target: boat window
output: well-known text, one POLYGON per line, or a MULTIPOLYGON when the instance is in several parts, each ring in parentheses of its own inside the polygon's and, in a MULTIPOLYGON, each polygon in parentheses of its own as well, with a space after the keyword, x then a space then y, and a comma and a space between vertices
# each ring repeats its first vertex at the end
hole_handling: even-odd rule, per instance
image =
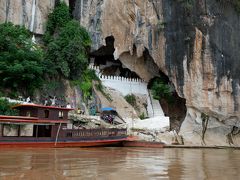
POLYGON ((20 125, 20 136, 27 136, 32 137, 33 135, 33 125, 31 124, 27 124, 23 125, 20 125))
POLYGON ((48 118, 49 116, 49 110, 44 110, 45 118, 48 118))
POLYGON ((35 137, 39 137, 37 138, 42 137, 51 137, 51 133, 52 127, 49 125, 34 125, 33 132, 33 136, 35 137))
POLYGON ((13 124, 4 124, 3 127, 3 134, 1 135, 6 136, 16 136, 14 137, 18 136, 19 129, 19 125, 13 124))
POLYGON ((59 118, 61 118, 62 120, 63 116, 63 111, 59 111, 59 118))

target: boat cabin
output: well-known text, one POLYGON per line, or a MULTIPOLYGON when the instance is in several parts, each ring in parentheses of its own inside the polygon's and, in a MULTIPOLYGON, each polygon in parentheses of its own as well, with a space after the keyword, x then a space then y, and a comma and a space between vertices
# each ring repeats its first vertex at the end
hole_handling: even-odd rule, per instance
POLYGON ((51 137, 56 131, 58 124, 64 124, 66 125, 68 121, 68 112, 74 109, 68 108, 63 108, 51 106, 47 106, 32 104, 21 104, 13 107, 15 109, 19 110, 19 116, 4 116, 0 115, 0 137, 6 137, 10 136, 19 137, 25 136, 36 137, 51 137))
POLYGON ((63 108, 51 106, 47 106, 31 104, 21 104, 13 107, 14 109, 18 109, 19 110, 19 114, 20 116, 35 117, 42 120, 53 120, 57 121, 59 120, 63 120, 67 121, 68 116, 68 112, 74 109, 68 108, 63 108))

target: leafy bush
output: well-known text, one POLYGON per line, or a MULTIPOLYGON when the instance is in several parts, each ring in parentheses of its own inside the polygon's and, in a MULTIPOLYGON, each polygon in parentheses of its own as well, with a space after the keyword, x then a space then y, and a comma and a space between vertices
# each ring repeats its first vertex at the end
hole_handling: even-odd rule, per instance
POLYGON ((25 94, 29 94, 33 93, 34 89, 40 86, 43 80, 42 78, 44 66, 42 61, 43 57, 43 53, 41 49, 33 43, 32 44, 30 33, 26 28, 20 26, 14 25, 11 23, 4 23, 0 25, 0 80, 1 82, 0 87, 5 88, 11 89, 13 91, 24 90, 25 94))
POLYGON ((82 77, 82 78, 83 79, 79 80, 72 81, 73 86, 74 85, 79 86, 83 94, 83 97, 85 101, 91 97, 92 93, 92 81, 95 80, 99 80, 94 71, 89 69, 87 69, 83 72, 82 77))
POLYGON ((134 107, 138 106, 137 105, 136 99, 135 95, 131 94, 129 94, 124 97, 127 102, 134 107))
POLYGON ((143 111, 139 116, 140 119, 142 120, 146 118, 145 114, 144 113, 143 111))
POLYGON ((18 115, 18 111, 14 109, 11 109, 11 107, 15 105, 14 103, 10 103, 5 99, 1 99, 0 97, 0 115, 18 115))
POLYGON ((173 96, 172 95, 170 86, 168 84, 164 83, 164 81, 159 78, 155 79, 151 88, 150 88, 153 95, 153 98, 159 100, 163 98, 167 100, 170 104, 173 100, 173 96))

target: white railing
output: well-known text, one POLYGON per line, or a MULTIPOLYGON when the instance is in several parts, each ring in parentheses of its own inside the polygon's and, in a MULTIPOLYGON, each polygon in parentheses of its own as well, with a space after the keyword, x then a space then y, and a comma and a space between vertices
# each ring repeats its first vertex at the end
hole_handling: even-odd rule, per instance
POLYGON ((102 80, 113 80, 122 81, 131 82, 135 82, 146 83, 142 80, 137 78, 127 78, 119 76, 111 76, 101 75, 98 77, 102 80))
POLYGON ((140 82, 144 83, 146 82, 141 79, 137 78, 127 78, 120 76, 103 75, 101 74, 99 66, 90 65, 89 68, 95 70, 96 73, 99 78, 105 80, 109 80, 107 79, 112 80, 118 80, 122 81, 135 82, 140 82))
POLYGON ((89 68, 95 70, 96 74, 100 79, 102 81, 103 85, 110 88, 115 89, 122 93, 124 96, 128 94, 134 93, 139 94, 143 94, 147 95, 148 94, 147 87, 147 83, 140 79, 136 78, 127 78, 119 76, 116 76, 102 75, 100 71, 100 68, 97 66, 90 65, 89 68))

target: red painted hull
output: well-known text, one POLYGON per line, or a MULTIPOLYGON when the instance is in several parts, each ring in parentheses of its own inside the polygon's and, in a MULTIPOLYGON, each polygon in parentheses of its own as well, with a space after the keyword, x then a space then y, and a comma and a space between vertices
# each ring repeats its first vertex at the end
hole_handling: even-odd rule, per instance
POLYGON ((107 146, 113 146, 122 145, 122 143, 127 139, 120 139, 116 140, 103 140, 87 141, 69 142, 57 142, 55 145, 55 142, 0 142, 0 148, 17 148, 15 147, 22 148, 55 148, 74 147, 88 147, 107 146))

